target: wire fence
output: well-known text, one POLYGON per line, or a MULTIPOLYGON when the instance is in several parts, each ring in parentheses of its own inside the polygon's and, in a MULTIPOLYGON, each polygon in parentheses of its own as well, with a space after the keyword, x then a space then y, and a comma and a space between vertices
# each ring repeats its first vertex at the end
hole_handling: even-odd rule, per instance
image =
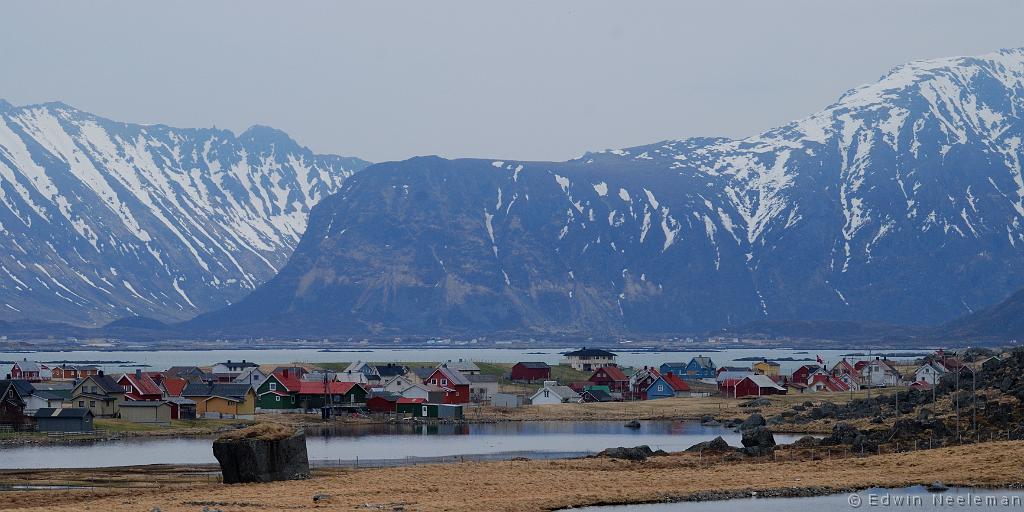
POLYGON ((537 460, 568 459, 582 457, 593 454, 597 452, 582 451, 546 452, 532 451, 513 451, 507 452, 463 455, 429 456, 412 456, 401 458, 379 459, 311 459, 309 463, 311 468, 384 468, 410 466, 428 464, 474 462, 498 461, 537 460))

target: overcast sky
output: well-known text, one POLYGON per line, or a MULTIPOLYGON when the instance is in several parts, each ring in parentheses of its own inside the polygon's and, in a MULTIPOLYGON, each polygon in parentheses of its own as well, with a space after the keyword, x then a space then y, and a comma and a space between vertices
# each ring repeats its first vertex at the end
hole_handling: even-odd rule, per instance
POLYGON ((914 59, 985 53, 999 48, 1024 46, 1023 1, 707 1, 627 1, 403 2, 277 1, 75 2, 5 2, 0 9, 0 97, 17 105, 58 100, 118 121, 243 130, 254 123, 278 127, 314 150, 382 161, 425 155, 564 160, 585 152, 699 135, 745 136, 800 118, 834 101, 845 90, 876 79, 895 65, 914 59))

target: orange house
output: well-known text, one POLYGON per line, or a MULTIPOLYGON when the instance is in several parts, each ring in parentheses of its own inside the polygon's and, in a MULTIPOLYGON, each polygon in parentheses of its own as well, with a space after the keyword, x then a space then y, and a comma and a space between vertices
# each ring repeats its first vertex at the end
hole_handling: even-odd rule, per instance
POLYGON ((196 402, 196 417, 244 419, 251 419, 255 413, 256 403, 256 393, 249 384, 220 383, 188 383, 180 395, 196 402))

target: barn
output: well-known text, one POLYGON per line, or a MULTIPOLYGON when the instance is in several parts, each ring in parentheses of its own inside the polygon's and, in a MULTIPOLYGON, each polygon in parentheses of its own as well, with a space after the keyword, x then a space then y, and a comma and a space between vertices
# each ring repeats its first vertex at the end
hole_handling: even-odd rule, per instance
POLYGON ((735 397, 742 397, 786 394, 786 388, 781 386, 765 375, 758 374, 747 376, 735 385, 735 397))
POLYGON ((541 362, 518 362, 512 367, 510 376, 512 381, 523 381, 527 382, 540 381, 550 379, 551 368, 547 363, 541 362))

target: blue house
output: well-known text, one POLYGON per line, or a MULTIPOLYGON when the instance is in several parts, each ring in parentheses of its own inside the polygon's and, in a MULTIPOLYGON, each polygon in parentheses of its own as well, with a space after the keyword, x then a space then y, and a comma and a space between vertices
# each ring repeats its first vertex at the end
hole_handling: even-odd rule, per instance
POLYGON ((676 397, 689 396, 689 386, 677 376, 672 373, 667 373, 661 375, 649 385, 646 391, 646 399, 650 400, 676 397))
POLYGON ((659 368, 659 373, 663 374, 671 373, 675 375, 681 376, 685 376, 687 369, 689 365, 687 363, 679 362, 671 362, 662 364, 659 368))
POLYGON ((686 380, 696 380, 708 378, 715 378, 717 369, 714 363, 709 357, 702 356, 698 356, 691 359, 684 371, 679 373, 680 377, 686 380))

